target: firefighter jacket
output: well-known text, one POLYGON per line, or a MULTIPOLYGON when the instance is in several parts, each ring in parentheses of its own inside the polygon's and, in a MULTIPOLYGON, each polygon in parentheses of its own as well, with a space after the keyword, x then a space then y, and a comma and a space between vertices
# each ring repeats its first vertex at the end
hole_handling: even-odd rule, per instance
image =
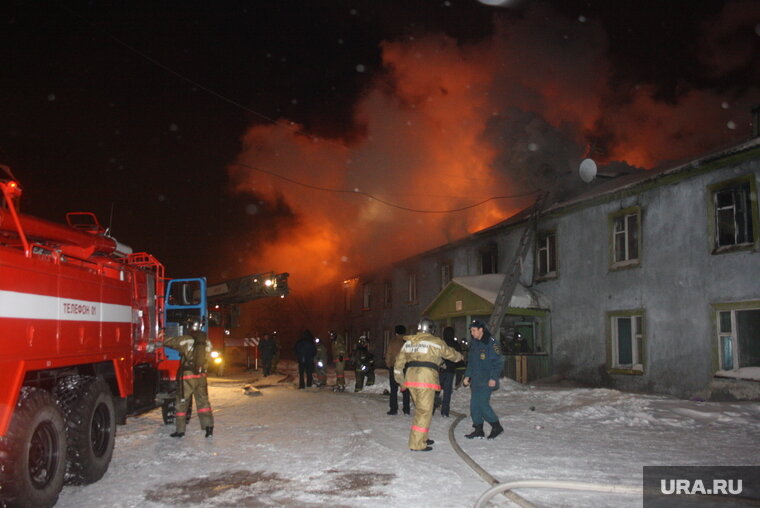
POLYGON ((427 333, 419 333, 411 336, 405 336, 406 341, 401 348, 394 365, 394 376, 399 385, 409 388, 430 388, 436 390, 440 390, 438 370, 443 358, 456 362, 463 359, 461 354, 446 344, 442 339, 427 333))
POLYGON ((385 356, 385 364, 389 369, 393 369, 397 355, 405 342, 405 336, 401 336, 397 334, 395 334, 390 340, 385 356))
POLYGON ((356 371, 368 372, 374 370, 374 356, 365 345, 360 345, 354 350, 352 360, 356 371))
POLYGON ((204 332, 200 331, 191 331, 186 335, 165 338, 164 345, 178 351, 182 358, 180 370, 190 372, 197 374, 206 372, 208 365, 208 361, 211 351, 211 343, 204 332), (201 347, 205 349, 205 354, 195 350, 196 347, 201 347))
POLYGON ((492 379, 496 381, 496 386, 491 389, 498 389, 499 385, 499 381, 504 364, 504 358, 501 353, 500 347, 489 333, 488 335, 484 335, 483 339, 479 340, 470 340, 467 367, 464 376, 470 378, 470 383, 473 388, 477 388, 488 387, 488 381, 492 379))
POLYGON ((327 349, 324 344, 320 341, 316 346, 316 353, 315 358, 316 362, 321 362, 323 368, 325 365, 326 367, 328 358, 327 349))
POLYGON ((336 335, 332 342, 332 350, 333 360, 336 362, 344 361, 346 358, 346 346, 345 339, 340 335, 336 335))

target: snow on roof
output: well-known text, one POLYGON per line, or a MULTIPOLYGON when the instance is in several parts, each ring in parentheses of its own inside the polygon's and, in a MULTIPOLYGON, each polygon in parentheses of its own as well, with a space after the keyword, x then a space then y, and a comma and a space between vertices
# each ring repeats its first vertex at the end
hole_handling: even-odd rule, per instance
MULTIPOLYGON (((459 285, 486 300, 492 304, 494 304, 500 288, 506 275, 502 273, 486 274, 468 276, 454 277, 451 282, 459 285)), ((517 308, 530 308, 549 309, 549 301, 544 295, 533 289, 527 288, 518 282, 508 307, 517 308)))

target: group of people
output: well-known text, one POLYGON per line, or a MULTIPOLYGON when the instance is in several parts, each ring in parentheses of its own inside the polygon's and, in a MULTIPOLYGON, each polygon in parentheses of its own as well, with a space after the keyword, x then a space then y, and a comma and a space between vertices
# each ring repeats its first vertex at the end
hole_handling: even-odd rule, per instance
MULTIPOLYGON (((458 369, 463 367, 463 355, 455 340, 453 327, 444 328, 443 339, 436 336, 435 323, 426 317, 419 322, 417 333, 413 335, 405 335, 406 329, 401 325, 397 326, 386 359, 388 365, 393 365, 391 380, 391 398, 389 414, 398 414, 397 392, 401 389, 404 414, 410 414, 409 395, 415 407, 408 444, 411 451, 431 451, 434 441, 427 438, 436 400, 436 393, 442 391, 441 402, 441 416, 449 416, 452 386, 458 369)), ((462 384, 471 388, 470 413, 474 430, 465 436, 470 439, 486 437, 483 427, 485 422, 491 424, 488 439, 493 439, 502 433, 503 429, 490 403, 491 393, 499 388, 499 380, 504 362, 500 347, 482 321, 475 320, 470 325, 471 338, 468 349, 466 367, 462 375, 462 384)))
MULTIPOLYGON (((443 338, 436 336, 435 322, 424 317, 418 325, 417 333, 409 336, 404 325, 398 325, 387 349, 385 361, 392 370, 390 377, 390 415, 398 414, 398 391, 402 392, 402 411, 409 416, 412 402, 415 408, 408 444, 411 451, 430 451, 434 443, 428 436, 438 392, 441 392, 440 400, 441 416, 449 416, 451 396, 455 379, 461 374, 462 385, 471 389, 470 414, 474 430, 464 437, 471 439, 485 437, 484 423, 491 425, 488 439, 494 439, 504 431, 490 403, 491 394, 499 388, 499 380, 504 363, 501 348, 482 321, 476 320, 469 325, 470 337, 465 364, 461 345, 456 341, 453 328, 447 326, 443 331, 443 338)), ((184 437, 188 411, 194 397, 201 427, 207 437, 213 436, 214 422, 208 395, 206 374, 211 346, 199 319, 188 319, 186 333, 182 336, 165 338, 164 344, 177 350, 182 357, 177 375, 178 389, 175 418, 176 430, 171 436, 179 438, 184 437)), ((313 375, 316 370, 317 387, 327 383, 327 348, 319 338, 306 329, 294 346, 299 372, 299 389, 314 385, 313 375)), ((375 383, 373 356, 364 337, 360 337, 352 358, 356 376, 355 392, 375 383)), ((336 370, 336 391, 345 391, 345 364, 347 357, 345 339, 331 330, 330 334, 336 370)), ((269 334, 265 334, 260 344, 265 377, 271 373, 272 361, 279 350, 269 334)))

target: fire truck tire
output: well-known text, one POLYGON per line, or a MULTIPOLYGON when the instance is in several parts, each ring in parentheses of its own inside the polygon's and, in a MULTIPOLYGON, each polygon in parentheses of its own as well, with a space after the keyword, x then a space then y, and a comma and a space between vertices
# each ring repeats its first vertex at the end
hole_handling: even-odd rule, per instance
POLYGON ((45 390, 33 388, 24 388, 5 437, 0 438, 0 505, 11 507, 51 507, 56 503, 64 481, 66 462, 66 438, 63 415, 50 394, 45 390))
POLYGON ((67 386, 68 396, 63 398, 62 405, 66 419, 66 428, 68 444, 66 483, 80 485, 93 483, 102 478, 109 466, 114 449, 116 429, 116 419, 113 399, 109 386, 102 378, 82 377, 77 376, 64 381, 67 386))

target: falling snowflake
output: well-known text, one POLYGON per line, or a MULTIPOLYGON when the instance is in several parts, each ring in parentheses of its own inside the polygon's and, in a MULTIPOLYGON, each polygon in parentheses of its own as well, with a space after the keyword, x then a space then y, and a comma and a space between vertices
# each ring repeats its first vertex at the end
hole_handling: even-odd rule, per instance
POLYGON ((734 121, 731 121, 727 122, 727 128, 731 130, 735 130, 736 129, 736 125, 734 121))
POLYGON ((582 23, 584 23, 588 20, 587 19, 585 16, 581 15, 578 17, 578 21, 582 23))
POLYGON ((538 145, 535 143, 529 143, 528 145, 528 149, 529 151, 534 152, 538 150, 538 145))
POLYGON ((723 103, 722 101, 721 107, 724 109, 729 109, 729 107, 730 107, 728 103, 724 101, 723 103))
POLYGON ((356 67, 356 71, 361 73, 365 71, 365 66, 362 64, 358 64, 356 67))
POLYGON ((52 102, 56 100, 56 95, 51 93, 52 94, 49 94, 47 98, 48 100, 48 101, 52 102))
POLYGON ((174 132, 178 131, 179 126, 175 123, 173 123, 169 126, 169 130, 172 132, 174 132))

